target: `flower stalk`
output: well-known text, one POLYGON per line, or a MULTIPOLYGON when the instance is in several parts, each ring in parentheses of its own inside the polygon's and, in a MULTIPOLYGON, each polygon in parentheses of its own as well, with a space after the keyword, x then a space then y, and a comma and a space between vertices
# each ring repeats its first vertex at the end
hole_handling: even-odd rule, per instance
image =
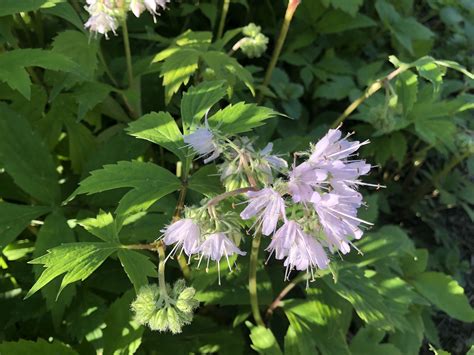
POLYGON ((126 20, 122 20, 122 30, 124 42, 124 48, 125 52, 127 69, 128 79, 128 86, 132 88, 133 82, 133 77, 134 79, 133 73, 132 60, 130 44, 128 29, 127 25, 126 20))
POLYGON ((252 243, 252 247, 250 256, 249 273, 249 291, 252 314, 257 325, 265 327, 260 311, 259 306, 257 288, 257 271, 258 257, 261 240, 261 234, 257 233, 253 239, 252 243))
POLYGON ((229 10, 230 0, 224 0, 222 8, 222 12, 221 16, 217 33, 216 37, 219 39, 222 37, 224 31, 225 23, 228 11, 229 10))
POLYGON ((267 68, 262 87, 257 97, 257 103, 261 103, 263 99, 264 95, 264 89, 269 85, 273 71, 275 67, 281 53, 288 31, 290 25, 294 14, 297 8, 300 3, 300 0, 290 0, 287 8, 282 26, 269 64, 267 68))

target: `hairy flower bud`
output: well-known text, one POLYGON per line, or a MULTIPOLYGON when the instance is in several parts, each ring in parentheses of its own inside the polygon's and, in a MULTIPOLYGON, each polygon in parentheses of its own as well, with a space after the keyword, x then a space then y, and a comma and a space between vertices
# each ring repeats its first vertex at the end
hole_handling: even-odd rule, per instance
POLYGON ((135 314, 135 320, 140 324, 146 324, 150 319, 153 315, 156 310, 156 302, 160 294, 159 289, 157 285, 147 285, 140 288, 136 298, 131 305, 131 309, 135 314))

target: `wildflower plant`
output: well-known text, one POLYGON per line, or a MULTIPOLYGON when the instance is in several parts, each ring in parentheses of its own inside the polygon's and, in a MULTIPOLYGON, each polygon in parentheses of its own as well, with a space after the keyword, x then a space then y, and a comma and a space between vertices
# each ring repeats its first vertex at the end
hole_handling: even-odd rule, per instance
MULTIPOLYGON (((474 26, 468 1, 398 2, 394 0, 220 1, 123 0, 11 1, 0 1, 0 315, 0 354, 105 354, 192 353, 247 354, 252 349, 261 354, 416 354, 446 347, 447 321, 474 322, 474 311, 463 291, 469 292, 469 241, 457 239, 468 234, 474 217, 472 92, 473 80, 469 33, 474 26), (393 53, 386 60, 380 53, 393 53)), ((452 353, 468 353, 469 335, 461 331, 452 353)))

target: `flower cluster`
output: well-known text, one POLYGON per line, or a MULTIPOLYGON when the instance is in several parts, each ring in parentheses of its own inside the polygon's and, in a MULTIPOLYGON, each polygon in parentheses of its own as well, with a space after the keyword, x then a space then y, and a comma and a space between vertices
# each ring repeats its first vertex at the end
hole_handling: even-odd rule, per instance
POLYGON ((219 165, 220 178, 224 185, 228 191, 250 186, 252 183, 248 178, 250 174, 255 180, 265 185, 272 183, 275 172, 281 172, 287 169, 288 165, 286 161, 277 155, 272 154, 273 144, 269 143, 263 149, 259 150, 255 149, 252 141, 247 137, 235 137, 231 142, 221 136, 220 132, 216 129, 211 128, 206 120, 205 125, 197 128, 194 132, 183 137, 185 143, 195 151, 199 156, 199 158, 204 158, 205 164, 215 160, 221 156, 224 156, 224 163, 219 165))
POLYGON ((86 11, 91 15, 84 26, 90 30, 90 31, 104 35, 108 39, 108 34, 111 30, 115 34, 120 22, 120 20, 126 16, 126 12, 130 10, 137 18, 146 10, 151 13, 156 23, 156 15, 159 15, 159 10, 165 9, 167 4, 171 0, 126 0, 122 1, 114 0, 87 0, 86 11))
POLYGON ((173 245, 168 257, 184 252, 188 257, 188 261, 193 255, 197 256, 198 268, 203 260, 206 260, 206 271, 209 267, 210 261, 217 262, 219 283, 220 285, 220 267, 219 262, 224 257, 227 262, 230 272, 232 268, 229 258, 234 254, 243 255, 247 254, 237 247, 235 240, 239 237, 234 233, 239 227, 234 223, 232 214, 227 213, 217 218, 216 209, 210 208, 212 212, 213 216, 209 216, 209 210, 205 207, 196 209, 186 208, 185 214, 186 218, 181 219, 173 223, 162 230, 163 236, 163 242, 167 245, 173 245))
POLYGON ((191 287, 186 287, 184 280, 178 280, 174 285, 172 289, 166 284, 166 289, 162 290, 156 285, 149 285, 141 287, 137 294, 137 298, 131 303, 131 308, 135 316, 134 318, 137 323, 149 326, 151 330, 166 331, 170 331, 174 334, 181 333, 183 325, 191 323, 194 310, 198 307, 199 303, 195 298, 195 289, 191 287))
POLYGON ((260 57, 266 50, 269 40, 265 35, 261 33, 261 27, 254 24, 255 23, 251 23, 243 28, 243 33, 246 37, 241 40, 239 44, 240 48, 245 55, 250 58, 260 57))
MULTIPOLYGON (((381 187, 363 182, 359 179, 370 171, 371 165, 357 158, 357 149, 370 142, 349 141, 349 135, 343 137, 340 129, 332 129, 307 152, 294 155, 306 158, 298 164, 294 163, 289 172, 285 161, 279 157, 271 155, 271 144, 257 153, 248 137, 236 138, 232 141, 223 139, 207 125, 186 137, 185 142, 203 157, 209 156, 204 162, 217 159, 221 155, 224 159, 224 163, 220 165, 221 178, 228 191, 251 185, 261 184, 265 187, 246 192, 247 205, 240 214, 242 220, 255 219, 251 227, 257 232, 272 238, 267 250, 278 259, 284 260, 286 279, 292 270, 300 270, 313 273, 314 269, 326 269, 329 263, 328 253, 348 253, 353 246, 352 240, 361 238, 363 234, 363 226, 372 224, 357 217, 357 211, 363 204, 363 197, 357 190, 359 185, 381 187), (284 177, 274 180, 273 176, 275 172, 283 173, 284 177), (251 184, 249 177, 253 177, 255 184, 251 184)), ((186 243, 194 245, 192 234, 187 232, 180 244, 185 252, 189 247, 186 243)), ((193 223, 189 220, 181 224, 193 223)))

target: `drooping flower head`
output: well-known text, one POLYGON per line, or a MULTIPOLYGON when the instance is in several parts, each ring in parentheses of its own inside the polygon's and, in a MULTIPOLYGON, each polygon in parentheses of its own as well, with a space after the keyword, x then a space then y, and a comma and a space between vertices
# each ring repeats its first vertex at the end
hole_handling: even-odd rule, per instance
POLYGON ((130 0, 130 9, 136 17, 140 16, 142 12, 146 10, 152 14, 154 20, 156 23, 156 17, 159 13, 158 10, 165 9, 170 0, 130 0))
POLYGON ((201 234, 199 226, 191 218, 184 218, 173 223, 162 230, 164 236, 163 241, 166 245, 175 245, 169 255, 169 256, 173 255, 176 251, 180 250, 180 252, 184 251, 186 255, 190 257, 198 252, 200 244, 200 238, 201 234))
POLYGON ((301 227, 296 221, 288 220, 278 230, 272 238, 272 241, 266 250, 270 252, 269 259, 274 253, 276 259, 280 260, 285 259, 284 265, 286 266, 285 279, 288 279, 290 272, 295 269, 301 271, 311 272, 313 276, 313 270, 318 268, 323 269, 328 268, 329 260, 323 248, 315 238, 303 231, 301 227))
POLYGON ((247 220, 256 216, 256 221, 254 224, 256 232, 261 228, 262 234, 268 236, 275 232, 279 218, 286 220, 285 203, 280 193, 272 188, 264 188, 258 191, 251 191, 247 192, 248 202, 249 202, 246 208, 242 211, 240 215, 242 219, 247 220))
POLYGON ((218 145, 217 140, 212 132, 206 122, 206 126, 196 129, 193 133, 183 136, 184 142, 196 152, 198 153, 200 158, 205 157, 204 162, 206 164, 218 158, 221 153, 221 149, 218 145))
POLYGON ((118 21, 116 15, 117 10, 115 7, 115 2, 112 0, 87 0, 87 4, 85 8, 90 15, 88 20, 84 26, 93 32, 103 34, 108 39, 108 32, 112 31, 115 35, 118 27, 118 21))
POLYGON ((202 243, 199 249, 200 257, 198 265, 198 268, 203 258, 207 258, 207 262, 206 271, 209 267, 210 260, 217 262, 218 272, 218 280, 220 285, 220 265, 219 263, 223 256, 226 258, 230 272, 232 270, 229 258, 232 254, 245 255, 246 253, 240 250, 230 238, 228 238, 224 232, 217 232, 208 236, 206 240, 202 243))

